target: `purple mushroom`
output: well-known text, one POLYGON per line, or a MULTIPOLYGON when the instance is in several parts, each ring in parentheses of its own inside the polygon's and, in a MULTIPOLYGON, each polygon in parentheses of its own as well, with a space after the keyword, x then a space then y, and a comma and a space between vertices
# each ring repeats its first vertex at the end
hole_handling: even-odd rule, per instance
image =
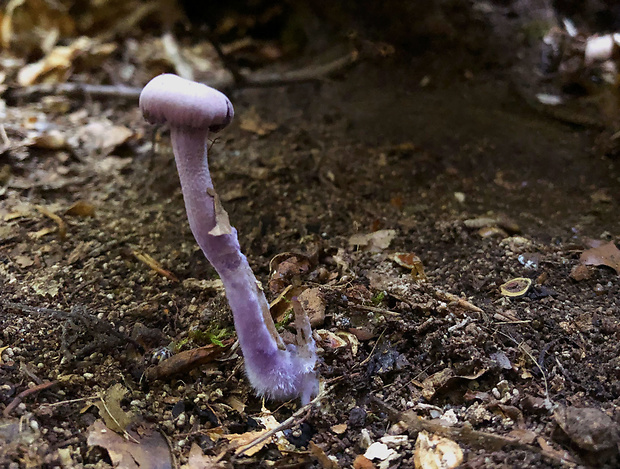
POLYGON ((210 132, 217 132, 229 124, 233 117, 233 107, 226 96, 213 88, 169 74, 163 74, 152 79, 144 88, 140 96, 140 108, 147 121, 158 124, 168 123, 171 130, 171 138, 187 214, 192 233, 208 260, 213 266, 222 280, 233 315, 240 346, 244 356, 247 376, 258 395, 280 400, 299 397, 305 405, 318 391, 318 380, 315 372, 316 356, 315 346, 308 321, 296 322, 301 345, 284 344, 275 328, 264 293, 259 287, 247 259, 241 252, 236 230, 230 226, 213 187, 207 161, 207 138, 210 132))

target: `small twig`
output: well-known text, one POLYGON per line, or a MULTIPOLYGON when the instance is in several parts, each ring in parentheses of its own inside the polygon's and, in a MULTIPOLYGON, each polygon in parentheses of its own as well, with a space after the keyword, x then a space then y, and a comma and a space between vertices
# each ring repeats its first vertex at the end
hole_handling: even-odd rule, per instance
POLYGON ((428 420, 421 418, 413 411, 401 412, 381 400, 375 396, 371 396, 371 401, 383 411, 387 413, 390 420, 394 422, 404 421, 410 433, 417 433, 424 431, 437 434, 474 447, 483 448, 488 451, 496 451, 505 447, 513 447, 543 455, 561 464, 572 465, 576 462, 567 457, 559 457, 555 454, 533 445, 521 441, 517 438, 474 430, 470 424, 466 423, 461 426, 447 426, 439 420, 428 420))
POLYGON ((224 65, 230 72, 234 80, 236 86, 239 87, 243 85, 246 79, 246 78, 240 70, 236 62, 230 58, 230 56, 224 52, 222 48, 220 43, 215 34, 210 33, 208 36, 210 41, 216 52, 221 61, 224 65))
POLYGON ((54 403, 44 403, 40 405, 43 407, 55 407, 61 405, 69 404, 73 403, 82 402, 95 399, 100 399, 100 397, 98 396, 90 396, 88 397, 78 398, 69 400, 61 401, 54 403))
POLYGON ((367 305, 360 304, 356 303, 348 302, 347 306, 353 309, 357 309, 371 312, 379 314, 394 316, 401 316, 401 314, 397 312, 376 307, 367 305))
POLYGON ((254 446, 261 443, 278 432, 288 428, 293 425, 296 419, 308 411, 328 395, 333 388, 333 386, 320 393, 309 403, 299 409, 286 420, 276 427, 262 434, 257 438, 239 449, 236 456, 241 456, 248 450, 254 446))
MULTIPOLYGON (((281 72, 265 72, 248 75, 243 75, 242 81, 237 83, 231 74, 223 78, 204 83, 216 89, 273 87, 284 85, 319 81, 334 73, 343 71, 358 61, 358 54, 356 50, 344 56, 324 64, 313 65, 296 70, 281 72)), ((86 96, 99 99, 116 98, 131 101, 137 101, 143 88, 120 85, 98 85, 78 83, 60 83, 58 84, 41 84, 23 88, 8 88, 3 95, 4 99, 32 99, 47 95, 86 96)))
POLYGON ((439 298, 445 301, 449 301, 453 305, 460 307, 466 310, 479 313, 483 313, 482 309, 474 305, 470 302, 456 295, 436 289, 434 294, 439 298))
POLYGON ((53 381, 48 381, 28 389, 22 392, 15 397, 11 402, 3 411, 3 415, 5 418, 9 416, 12 411, 22 402, 23 398, 33 394, 51 387, 59 382, 55 380, 53 381))

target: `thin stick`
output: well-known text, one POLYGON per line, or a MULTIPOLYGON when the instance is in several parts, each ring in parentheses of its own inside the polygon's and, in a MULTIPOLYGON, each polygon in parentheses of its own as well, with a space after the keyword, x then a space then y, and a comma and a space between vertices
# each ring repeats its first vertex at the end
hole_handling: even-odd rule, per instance
MULTIPOLYGON (((356 50, 344 56, 324 64, 313 65, 296 70, 270 73, 266 72, 248 75, 243 75, 241 82, 236 82, 232 74, 220 79, 210 81, 204 83, 216 89, 243 88, 256 88, 282 86, 283 85, 319 81, 332 74, 346 69, 358 61, 358 54, 356 50)), ((143 88, 120 85, 99 85, 76 83, 61 83, 57 84, 41 84, 23 88, 9 88, 4 94, 4 99, 32 99, 46 95, 87 96, 100 99, 111 98, 116 98, 129 101, 137 101, 143 88)))
POLYGON ((262 434, 257 438, 243 447, 238 451, 237 456, 241 456, 248 450, 254 446, 261 443, 272 436, 276 433, 292 426, 295 420, 319 402, 329 394, 333 388, 333 386, 320 393, 311 402, 297 410, 293 415, 281 423, 281 424, 265 433, 262 434))
POLYGON ((28 389, 22 392, 16 396, 8 406, 4 409, 3 414, 5 418, 9 416, 12 411, 22 402, 22 399, 30 395, 46 389, 52 387, 59 382, 55 380, 53 381, 48 381, 28 389))
POLYGON ((86 401, 96 399, 100 399, 100 397, 96 395, 97 396, 92 396, 80 398, 78 398, 70 400, 61 401, 54 403, 44 403, 40 405, 43 407, 53 407, 61 405, 74 403, 86 401))

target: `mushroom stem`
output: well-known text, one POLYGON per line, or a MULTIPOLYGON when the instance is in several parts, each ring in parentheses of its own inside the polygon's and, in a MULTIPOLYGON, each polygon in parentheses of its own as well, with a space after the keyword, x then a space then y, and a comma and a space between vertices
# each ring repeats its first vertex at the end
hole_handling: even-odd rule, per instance
POLYGON ((248 378, 258 394, 277 399, 285 399, 300 396, 305 404, 317 393, 317 381, 314 369, 316 358, 314 343, 310 336, 307 344, 298 350, 294 345, 285 346, 275 328, 264 293, 260 289, 246 257, 241 252, 236 230, 232 228, 231 234, 212 235, 211 231, 216 225, 215 205, 213 187, 207 160, 207 144, 208 130, 176 126, 171 126, 171 138, 190 227, 195 238, 208 260, 213 266, 222 280, 234 318, 235 327, 245 360, 248 378))

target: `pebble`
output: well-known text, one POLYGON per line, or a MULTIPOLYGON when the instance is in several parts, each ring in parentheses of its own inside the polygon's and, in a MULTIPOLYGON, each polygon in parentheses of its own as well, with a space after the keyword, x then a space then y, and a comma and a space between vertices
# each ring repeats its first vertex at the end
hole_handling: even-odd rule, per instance
POLYGON ((385 460, 395 453, 395 451, 389 448, 386 444, 378 442, 374 442, 366 451, 364 456, 370 460, 378 459, 382 461, 385 460))

